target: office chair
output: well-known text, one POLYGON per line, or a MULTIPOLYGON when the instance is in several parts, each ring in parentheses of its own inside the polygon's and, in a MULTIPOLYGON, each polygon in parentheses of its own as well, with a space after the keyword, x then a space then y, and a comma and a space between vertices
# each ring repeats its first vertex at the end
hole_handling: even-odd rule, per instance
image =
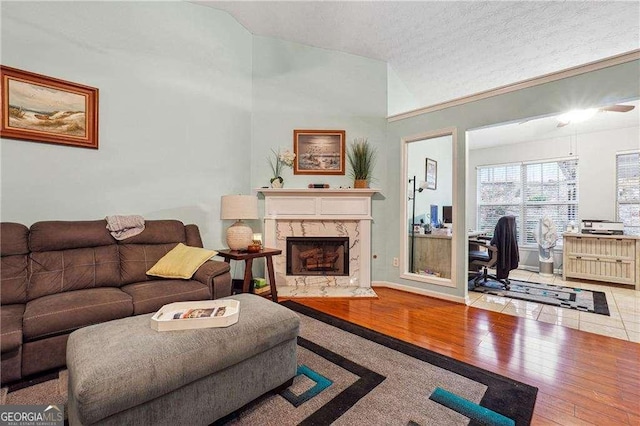
POLYGON ((494 231, 494 236, 490 239, 487 237, 478 237, 469 240, 469 265, 476 268, 477 274, 473 281, 474 287, 478 286, 481 281, 484 284, 490 279, 501 284, 504 289, 508 290, 510 283, 508 278, 510 270, 518 268, 519 254, 517 242, 517 232, 515 216, 504 216, 499 219, 494 231), (496 271, 495 275, 488 273, 488 269, 495 267, 496 271))

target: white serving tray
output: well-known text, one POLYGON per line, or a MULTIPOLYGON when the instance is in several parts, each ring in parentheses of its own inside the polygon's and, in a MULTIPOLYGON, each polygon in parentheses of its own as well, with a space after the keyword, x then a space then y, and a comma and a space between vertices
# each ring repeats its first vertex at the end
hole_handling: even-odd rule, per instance
POLYGON ((226 327, 234 324, 238 321, 240 302, 236 300, 226 299, 228 300, 215 300, 197 301, 177 302, 165 305, 151 317, 150 322, 152 328, 158 331, 166 331, 192 329, 219 327, 226 327), (205 309, 218 308, 225 307, 225 312, 223 316, 216 317, 172 319, 174 313, 191 309, 205 309))

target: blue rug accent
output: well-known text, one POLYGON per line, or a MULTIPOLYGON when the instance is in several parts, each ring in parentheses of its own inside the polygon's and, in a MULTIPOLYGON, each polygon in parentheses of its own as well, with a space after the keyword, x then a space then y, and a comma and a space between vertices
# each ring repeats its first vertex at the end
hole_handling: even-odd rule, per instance
POLYGON ((334 383, 330 380, 311 369, 305 365, 299 365, 297 369, 297 376, 303 375, 316 383, 313 387, 298 395, 295 394, 288 388, 280 394, 295 407, 297 407, 314 397, 334 383))
POLYGON ((436 388, 429 398, 434 401, 484 425, 507 426, 515 426, 515 421, 496 412, 481 406, 457 395, 438 387, 436 388))

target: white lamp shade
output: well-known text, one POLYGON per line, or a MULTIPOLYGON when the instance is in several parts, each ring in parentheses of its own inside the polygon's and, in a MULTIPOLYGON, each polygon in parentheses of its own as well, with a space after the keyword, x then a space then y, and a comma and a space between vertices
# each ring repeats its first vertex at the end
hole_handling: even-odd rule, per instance
POLYGON ((248 195, 226 195, 221 197, 221 211, 220 216, 222 220, 256 219, 258 219, 258 201, 256 196, 248 195))

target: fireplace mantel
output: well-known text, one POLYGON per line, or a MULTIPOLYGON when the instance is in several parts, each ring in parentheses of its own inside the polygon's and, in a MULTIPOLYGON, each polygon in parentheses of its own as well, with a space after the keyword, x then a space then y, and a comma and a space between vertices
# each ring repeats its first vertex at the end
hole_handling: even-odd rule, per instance
POLYGON ((277 247, 283 250, 283 256, 277 256, 275 268, 278 293, 290 297, 330 296, 332 292, 341 297, 352 295, 358 297, 375 295, 371 288, 371 244, 372 196, 380 191, 376 189, 330 189, 292 188, 282 189, 260 188, 255 191, 264 196, 264 243, 266 247, 277 247), (287 275, 285 262, 286 254, 286 238, 298 236, 349 236, 353 251, 349 254, 351 275, 347 277, 304 277, 287 275))
POLYGON ((311 195, 322 195, 345 196, 353 195, 360 196, 371 196, 376 193, 381 192, 377 189, 369 188, 364 189, 338 188, 258 188, 255 192, 272 195, 281 195, 285 196, 298 195, 310 196, 311 195))
POLYGON ((371 197, 379 191, 375 189, 258 189, 257 192, 262 193, 265 199, 265 219, 291 219, 324 220, 371 220, 371 197))

